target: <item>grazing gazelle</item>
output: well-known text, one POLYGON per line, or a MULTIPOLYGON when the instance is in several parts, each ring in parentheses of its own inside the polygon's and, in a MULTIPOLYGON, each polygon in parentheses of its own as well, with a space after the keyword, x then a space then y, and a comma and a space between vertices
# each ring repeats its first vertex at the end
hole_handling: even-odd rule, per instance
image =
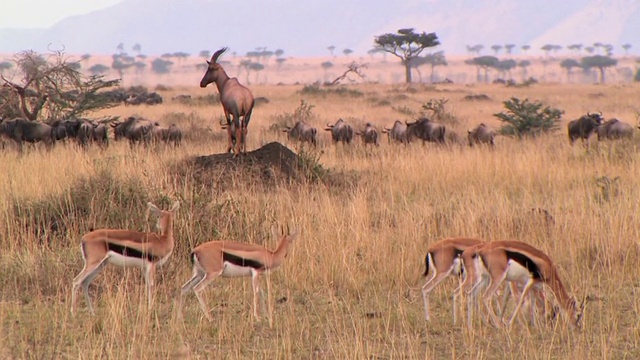
MULTIPOLYGON (((468 248, 460 255, 463 265, 465 273, 465 277, 463 283, 454 291, 454 297, 460 295, 463 291, 467 296, 467 324, 471 326, 473 310, 477 305, 477 295, 481 290, 485 290, 491 281, 489 274, 478 268, 475 260, 477 251, 491 243, 481 243, 468 248)), ((502 306, 500 312, 500 316, 503 317, 510 295, 518 297, 521 291, 518 287, 516 282, 509 282, 509 289, 505 289, 502 306)), ((534 289, 533 295, 544 302, 544 293, 538 289, 534 289)), ((533 305, 536 303, 531 303, 531 322, 533 323, 534 310, 533 305)))
POLYGON ((476 251, 474 259, 477 271, 488 274, 491 284, 484 294, 485 305, 495 325, 500 324, 491 304, 491 300, 500 284, 505 280, 524 284, 524 286, 515 309, 507 324, 511 325, 519 311, 526 296, 530 290, 542 290, 544 284, 549 286, 561 308, 570 315, 574 325, 579 327, 584 307, 584 300, 579 308, 574 298, 569 296, 551 259, 543 252, 523 242, 510 240, 492 242, 480 248, 476 251))
POLYGON ((174 249, 173 226, 174 215, 179 206, 177 200, 169 211, 161 210, 152 203, 148 203, 149 210, 158 217, 157 226, 159 233, 146 232, 118 229, 101 229, 92 231, 82 236, 81 245, 81 250, 85 268, 73 279, 71 309, 72 314, 75 308, 77 288, 82 287, 90 312, 95 313, 88 292, 89 285, 102 269, 109 263, 123 267, 141 267, 145 276, 149 306, 152 304, 152 288, 154 284, 155 267, 161 265, 167 261, 174 249))
MULTIPOLYGON (((183 298, 189 291, 193 290, 199 302, 201 308, 208 320, 212 321, 200 292, 209 284, 218 277, 252 277, 254 317, 258 320, 258 298, 260 290, 259 283, 259 276, 279 267, 287 255, 289 248, 297 236, 297 231, 292 234, 282 235, 276 250, 270 250, 260 245, 228 241, 211 241, 200 245, 193 249, 190 255, 193 266, 193 276, 182 287, 179 308, 181 313, 183 298)), ((271 324, 271 309, 269 309, 269 320, 271 324)))
MULTIPOLYGON (((432 274, 422 288, 425 316, 426 321, 430 320, 428 296, 431 291, 441 282, 450 275, 461 275, 463 270, 462 265, 461 254, 468 248, 484 242, 482 240, 474 238, 448 238, 437 242, 428 247, 425 262, 426 269, 423 276, 428 277, 431 270, 432 274)), ((456 294, 455 292, 453 297, 454 317, 454 323, 456 320, 456 294)))

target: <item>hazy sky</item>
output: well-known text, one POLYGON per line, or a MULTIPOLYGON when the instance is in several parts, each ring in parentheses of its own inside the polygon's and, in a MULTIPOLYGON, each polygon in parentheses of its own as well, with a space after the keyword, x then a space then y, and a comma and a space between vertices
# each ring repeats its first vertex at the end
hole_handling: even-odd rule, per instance
POLYGON ((0 28, 46 28, 69 16, 84 14, 96 10, 104 8, 123 1, 124 0, 2 0, 0 8, 0 28))

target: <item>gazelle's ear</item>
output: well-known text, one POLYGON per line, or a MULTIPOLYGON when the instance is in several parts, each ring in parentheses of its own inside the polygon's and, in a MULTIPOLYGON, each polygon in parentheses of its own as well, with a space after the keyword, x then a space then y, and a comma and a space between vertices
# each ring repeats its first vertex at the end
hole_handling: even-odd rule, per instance
POLYGON ((150 202, 148 202, 148 208, 152 213, 156 215, 160 215, 161 213, 161 211, 157 206, 150 202))
POLYGON ((179 201, 175 201, 172 207, 169 211, 174 212, 179 209, 180 205, 179 201))
POLYGON ((280 238, 281 235, 279 234, 277 224, 276 226, 275 224, 271 226, 271 232, 274 238, 276 239, 280 238))
POLYGON ((290 243, 291 242, 295 241, 298 237, 299 233, 299 231, 298 229, 294 229, 294 231, 289 235, 288 235, 290 243))

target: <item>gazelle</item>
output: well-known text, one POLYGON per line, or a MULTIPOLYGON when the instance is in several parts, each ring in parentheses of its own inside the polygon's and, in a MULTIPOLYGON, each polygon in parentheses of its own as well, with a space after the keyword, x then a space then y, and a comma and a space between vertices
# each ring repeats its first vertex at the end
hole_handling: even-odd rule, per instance
MULTIPOLYGON (((425 271, 423 276, 428 277, 431 270, 432 274, 422 288, 425 318, 428 322, 430 320, 428 296, 431 291, 440 283, 450 275, 461 275, 463 270, 460 255, 468 248, 483 243, 482 240, 474 238, 463 238, 449 238, 441 240, 429 246, 425 260, 425 271)), ((454 324, 456 321, 456 298, 458 293, 454 292, 453 299, 453 308, 454 324)))
POLYGON ((578 307, 574 298, 569 297, 566 290, 552 261, 545 253, 523 242, 510 240, 492 242, 480 248, 476 251, 474 259, 477 271, 488 274, 491 280, 491 284, 483 296, 485 305, 494 323, 498 325, 499 321, 491 305, 491 300, 495 294, 498 287, 504 280, 525 284, 513 313, 508 322, 509 327, 518 313, 526 296, 530 290, 542 290, 544 284, 549 286, 561 308, 569 313, 575 326, 579 327, 584 307, 584 302, 578 307))
POLYGON ((154 282, 155 268, 165 263, 170 256, 174 248, 173 227, 174 214, 179 207, 177 200, 169 211, 161 210, 149 201, 148 208, 153 214, 158 216, 157 227, 159 233, 146 232, 118 229, 101 229, 92 231, 82 236, 81 247, 82 256, 84 261, 84 269, 73 279, 71 309, 72 314, 75 308, 77 288, 81 286, 91 313, 95 314, 88 291, 89 285, 108 263, 123 267, 140 267, 144 272, 146 282, 149 307, 152 303, 152 289, 154 282))
MULTIPOLYGON (((465 272, 465 277, 463 283, 454 291, 454 297, 463 292, 467 295, 467 322, 469 326, 471 325, 474 307, 477 307, 477 296, 480 291, 486 289, 491 282, 489 275, 483 270, 478 268, 475 260, 478 250, 491 243, 481 243, 468 248, 460 255, 465 272)), ((521 292, 516 282, 509 282, 509 289, 505 289, 500 312, 500 316, 503 316, 507 306, 507 303, 511 295, 518 297, 521 292)), ((544 293, 535 288, 531 301, 542 300, 544 305, 544 293)), ((531 303, 531 321, 533 324, 534 308, 535 302, 531 303)))
MULTIPOLYGON (((184 295, 193 290, 199 302, 201 308, 208 320, 212 321, 201 293, 210 283, 218 277, 228 278, 252 276, 254 317, 259 320, 258 310, 259 280, 260 276, 277 268, 281 265, 287 255, 289 248, 297 237, 297 232, 281 236, 276 250, 270 250, 260 245, 229 241, 211 241, 200 245, 193 249, 190 255, 193 266, 193 276, 182 287, 179 308, 181 314, 184 295)), ((269 307, 269 321, 272 322, 271 311, 269 307)))

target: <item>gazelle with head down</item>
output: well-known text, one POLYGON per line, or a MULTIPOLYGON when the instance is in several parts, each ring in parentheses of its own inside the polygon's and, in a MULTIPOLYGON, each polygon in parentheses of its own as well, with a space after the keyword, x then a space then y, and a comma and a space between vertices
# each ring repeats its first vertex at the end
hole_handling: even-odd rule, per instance
MULTIPOLYGON (((490 244, 489 242, 486 243, 480 243, 474 246, 467 248, 460 256, 465 272, 465 277, 463 283, 454 291, 454 297, 458 296, 462 293, 467 294, 467 324, 471 327, 472 321, 473 311, 477 306, 478 294, 482 291, 487 289, 491 282, 491 279, 488 273, 479 268, 475 262, 478 250, 490 244)), ((500 317, 504 315, 510 295, 514 295, 518 299, 521 292, 519 285, 524 286, 526 283, 509 282, 509 288, 504 290, 504 294, 502 304, 500 311, 500 317)), ((537 301, 542 301, 543 306, 545 300, 544 293, 539 289, 534 289, 531 298, 530 308, 531 312, 531 323, 534 324, 534 306, 537 301)))
MULTIPOLYGON (((429 305, 428 297, 430 292, 440 283, 450 275, 462 275, 463 269, 462 265, 461 254, 468 248, 484 242, 482 240, 474 238, 449 238, 441 240, 429 246, 425 260, 425 268, 424 277, 430 276, 422 288, 425 317, 426 321, 430 320, 429 305)), ((454 322, 456 321, 456 298, 458 293, 454 292, 453 299, 453 310, 454 322)))
POLYGON ((504 280, 524 284, 524 286, 515 309, 507 325, 511 325, 519 311, 526 296, 532 290, 542 290, 543 285, 547 285, 553 293, 561 309, 568 313, 574 325, 579 327, 584 307, 584 300, 579 307, 574 298, 569 296, 551 259, 543 252, 523 242, 509 240, 505 241, 494 241, 478 249, 474 255, 474 260, 478 273, 483 273, 489 276, 491 283, 483 296, 486 307, 495 325, 500 324, 491 305, 491 300, 495 294, 498 287, 504 280))
POLYGON ((174 248, 173 227, 173 221, 175 213, 179 207, 177 200, 169 211, 161 210, 152 203, 148 203, 149 210, 158 217, 157 226, 159 233, 118 229, 104 229, 94 230, 82 236, 81 245, 81 251, 84 262, 84 269, 73 279, 71 309, 72 314, 75 308, 77 290, 81 286, 91 314, 95 313, 88 292, 89 285, 99 273, 108 263, 122 267, 140 267, 144 272, 146 282, 149 307, 152 303, 152 290, 154 283, 155 268, 165 263, 171 255, 174 248))

